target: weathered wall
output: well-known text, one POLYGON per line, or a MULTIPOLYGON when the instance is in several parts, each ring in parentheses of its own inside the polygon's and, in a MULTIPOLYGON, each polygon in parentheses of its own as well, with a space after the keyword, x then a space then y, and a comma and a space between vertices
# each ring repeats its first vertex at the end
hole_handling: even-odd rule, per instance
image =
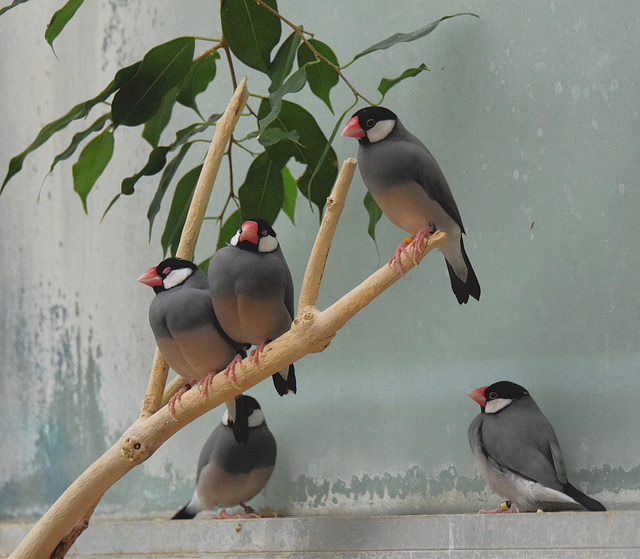
MULTIPOLYGON (((506 378, 527 386, 556 428, 572 481, 613 509, 640 505, 637 403, 640 357, 638 216, 640 163, 637 62, 640 57, 640 14, 635 2, 592 2, 430 1, 370 2, 323 1, 311 15, 308 3, 280 0, 280 10, 335 47, 341 61, 394 32, 412 30, 446 14, 471 10, 482 17, 450 20, 425 39, 363 58, 347 70, 355 85, 373 97, 379 74, 394 78, 402 69, 425 62, 432 70, 393 89, 386 102, 434 152, 451 184, 468 231, 466 245, 484 291, 480 302, 459 307, 449 288, 442 256, 434 254, 349 323, 322 354, 308 356, 298 363, 299 395, 280 400, 269 381, 249 391, 260 401, 279 444, 278 464, 271 482, 254 503, 289 512, 458 512, 493 504, 498 498, 484 492, 467 445, 466 428, 479 409, 465 394, 475 387, 506 378)), ((156 188, 152 180, 140 182, 137 196, 119 201, 100 225, 101 213, 118 189, 120 179, 142 167, 148 152, 127 132, 117 135, 114 161, 89 199, 88 217, 72 188, 68 161, 42 183, 52 158, 66 147, 67 137, 40 148, 0 198, 0 518, 39 515, 136 418, 155 347, 145 314, 153 293, 134 280, 161 257, 157 230, 148 245, 145 211, 156 188)), ((57 60, 41 37, 56 2, 27 3, 0 17, 0 165, 25 147, 41 126, 102 89, 116 69, 138 59, 155 44, 184 34, 218 36, 217 4, 203 1, 110 2, 84 6, 55 43, 57 60)), ((176 509, 191 495, 198 449, 221 414, 217 409, 186 428, 107 493, 98 511, 120 514, 176 509)), ((327 265, 319 305, 329 304, 385 262, 403 234, 383 219, 378 228, 378 250, 367 236, 362 181, 355 178, 327 265)), ((298 287, 318 225, 304 201, 298 201, 296 228, 282 216, 276 227, 298 287)), ((231 92, 222 63, 217 85, 203 107, 223 107, 231 92)), ((299 93, 328 132, 335 120, 307 89, 299 93)), ((356 154, 355 141, 336 139, 339 160, 356 154)), ((212 230, 205 226, 198 254, 205 258, 213 247, 212 230)), ((331 94, 338 111, 350 101, 345 87, 331 94)))

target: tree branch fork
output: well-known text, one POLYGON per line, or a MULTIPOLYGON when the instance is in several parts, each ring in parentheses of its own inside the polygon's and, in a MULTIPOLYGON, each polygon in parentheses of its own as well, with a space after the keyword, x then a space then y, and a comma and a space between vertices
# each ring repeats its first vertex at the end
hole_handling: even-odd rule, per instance
MULTIPOLYGON (((199 385, 185 393, 175 409, 175 418, 170 415, 166 402, 182 383, 181 377, 177 377, 165 388, 168 367, 157 350, 140 416, 125 432, 120 439, 86 470, 49 509, 10 557, 24 559, 47 557, 62 557, 87 525, 93 512, 106 490, 131 469, 147 460, 166 440, 193 420, 258 383, 307 354, 322 352, 347 321, 400 278, 396 266, 385 265, 325 310, 318 310, 316 302, 325 265, 333 237, 357 163, 355 159, 346 159, 327 202, 325 213, 307 265, 301 289, 297 313, 289 331, 265 346, 258 363, 254 364, 252 356, 246 358, 235 367, 236 382, 232 383, 228 375, 217 373, 206 395, 199 385)), ((223 152, 248 96, 245 78, 241 81, 225 113, 216 126, 216 131, 199 180, 178 252, 182 257, 191 258, 214 180, 223 152)), ((401 255, 400 262, 406 273, 447 237, 444 233, 436 232, 420 247, 409 246, 408 254, 401 255)))

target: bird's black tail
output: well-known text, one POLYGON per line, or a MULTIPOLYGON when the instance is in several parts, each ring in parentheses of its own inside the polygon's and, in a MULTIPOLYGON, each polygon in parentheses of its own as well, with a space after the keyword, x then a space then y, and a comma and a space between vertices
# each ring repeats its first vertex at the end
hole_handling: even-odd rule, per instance
POLYGON ((274 385, 277 391, 280 396, 284 396, 290 392, 297 393, 297 386, 295 374, 295 369, 293 364, 290 364, 288 370, 287 378, 286 379, 279 373, 275 373, 272 377, 274 385))
POLYGON ((564 489, 564 493, 566 494, 589 511, 606 511, 606 508, 599 502, 583 493, 569 483, 567 483, 564 489))
POLYGON ((481 291, 479 283, 465 250, 462 237, 460 243, 461 252, 467 269, 467 279, 464 283, 455 273, 451 265, 446 260, 447 268, 449 272, 451 287, 460 305, 468 302, 470 296, 479 301, 481 291))
POLYGON ((235 398, 235 421, 234 419, 231 426, 233 431, 235 440, 239 443, 243 442, 246 443, 249 438, 248 411, 245 399, 242 394, 235 398))
POLYGON ((196 515, 196 513, 189 512, 188 508, 190 503, 187 503, 184 507, 177 512, 171 519, 193 519, 196 515))

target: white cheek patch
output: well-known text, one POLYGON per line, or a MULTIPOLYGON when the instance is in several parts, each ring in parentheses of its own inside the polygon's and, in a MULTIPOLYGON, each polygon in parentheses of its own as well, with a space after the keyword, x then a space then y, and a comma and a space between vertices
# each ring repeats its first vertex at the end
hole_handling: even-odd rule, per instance
POLYGON ((265 420, 263 413, 260 409, 255 409, 248 419, 248 425, 250 428, 257 427, 263 424, 265 420))
POLYGON ((190 268, 180 268, 170 272, 163 281, 163 285, 165 289, 169 289, 178 285, 182 284, 194 271, 190 268))
POLYGON ((372 143, 377 142, 386 138, 393 129, 395 125, 395 120, 389 119, 377 122, 373 128, 369 129, 366 133, 368 140, 372 143))
POLYGON ((277 238, 270 235, 269 236, 263 237, 259 240, 258 247, 258 251, 264 253, 272 252, 278 248, 279 244, 277 238))
POLYGON ((222 419, 221 421, 223 425, 227 426, 229 425, 229 421, 230 419, 228 410, 225 410, 223 414, 222 419))
POLYGON ((488 401, 485 406, 485 413, 496 413, 512 403, 511 399, 498 398, 498 399, 488 401))
POLYGON ((239 242, 240 232, 237 232, 232 238, 229 243, 229 245, 233 246, 237 246, 238 242, 239 242))

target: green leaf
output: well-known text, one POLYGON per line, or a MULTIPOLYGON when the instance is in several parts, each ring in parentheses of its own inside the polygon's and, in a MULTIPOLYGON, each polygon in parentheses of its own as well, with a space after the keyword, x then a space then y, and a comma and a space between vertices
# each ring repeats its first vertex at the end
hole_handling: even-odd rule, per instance
POLYGON ((9 180, 22 169, 23 163, 27 155, 35 150, 51 138, 52 135, 64 129, 74 120, 86 117, 94 106, 99 103, 104 102, 110 95, 133 77, 136 73, 141 63, 138 62, 130 66, 119 70, 110 84, 94 98, 83 102, 73 107, 68 113, 56 120, 51 122, 43 127, 38 134, 33 142, 22 152, 11 159, 7 174, 0 189, 1 194, 9 180))
POLYGON ((53 14, 45 32, 45 38, 49 45, 53 48, 53 42, 54 40, 64 28, 69 21, 74 15, 78 8, 82 5, 84 0, 68 0, 64 6, 53 14))
POLYGON ((183 105, 193 109, 203 119, 197 107, 196 100, 197 95, 205 91, 210 83, 214 78, 216 74, 216 61, 220 56, 218 52, 214 51, 198 58, 192 62, 191 66, 186 76, 180 85, 177 101, 183 105))
POLYGON ((296 182, 288 168, 285 166, 281 171, 283 181, 284 197, 282 205, 282 209, 295 226, 294 213, 295 215, 295 207, 297 196, 297 186, 296 182))
POLYGON ((147 212, 147 216, 149 223, 149 240, 151 240, 152 229, 155 218, 161 207, 162 200, 177 170, 193 142, 189 142, 184 144, 178 153, 166 166, 161 177, 157 190, 147 212))
MULTIPOLYGON (((248 66, 266 74, 270 72, 270 53, 280 40, 281 30, 280 20, 266 9, 252 0, 222 0, 220 12, 223 35, 234 55, 242 62, 248 66)), ((265 4, 277 11, 277 2, 273 0, 264 0, 265 4)))
POLYGON ((231 239, 239 229, 242 222, 241 211, 238 209, 229 217, 221 228, 216 249, 217 250, 227 245, 231 239))
POLYGON ((165 146, 156 148, 150 152, 147 162, 142 169, 135 174, 124 179, 121 184, 121 193, 125 195, 129 195, 133 194, 135 190, 134 188, 139 179, 145 176, 151 176, 158 173, 164 168, 166 161, 166 156, 171 147, 165 146))
POLYGON ((165 95, 182 81, 189 69, 193 58, 195 39, 191 37, 181 37, 155 47, 145 55, 135 76, 127 83, 123 85, 114 97, 112 104, 112 118, 115 125, 136 126, 150 119, 159 110, 165 95))
MULTIPOLYGON (((336 177, 338 164, 335 152, 331 147, 326 153, 326 157, 322 161, 322 155, 327 145, 327 139, 311 114, 299 105, 283 100, 281 111, 269 126, 278 128, 286 132, 296 130, 299 135, 299 142, 294 142, 288 139, 284 139, 273 145, 266 147, 266 151, 279 168, 283 168, 292 156, 306 167, 304 172, 297 182, 298 188, 303 195, 318 207, 321 211, 331 190, 336 177), (312 177, 317 166, 317 172, 312 177)), ((268 100, 264 99, 258 113, 258 117, 266 116, 270 110, 268 100)))
POLYGON ((171 248, 171 254, 175 255, 186 219, 191 201, 202 168, 201 164, 184 175, 177 184, 163 234, 161 239, 161 243, 163 250, 163 255, 166 255, 168 249, 171 248))
POLYGON ((239 201, 243 219, 256 218, 261 218, 272 224, 275 220, 282 206, 284 195, 283 179, 280 167, 273 162, 267 153, 264 152, 254 159, 247 172, 245 180, 238 192, 239 201))
POLYGON ((375 228, 377 223, 380 219, 383 213, 374 199, 371 194, 367 192, 364 198, 363 203, 369 215, 369 219, 368 232, 369 236, 375 241, 375 228))
POLYGON ((70 144, 64 151, 56 156, 53 161, 49 170, 50 174, 59 162, 67 159, 73 155, 81 142, 92 133, 102 130, 106 122, 110 121, 111 116, 110 113, 106 113, 96 120, 90 127, 83 131, 79 132, 74 135, 70 144))
MULTIPOLYGON (((316 58, 312 51, 306 44, 302 44, 298 50, 297 59, 300 68, 309 63, 307 70, 307 78, 311 91, 326 104, 333 114, 333 111, 330 100, 330 90, 339 82, 339 76, 337 72, 325 62, 316 58), (317 60, 316 64, 309 64, 316 61, 317 60)), ((338 59, 330 47, 321 41, 314 39, 310 39, 309 43, 316 49, 318 53, 337 66, 338 66, 338 59)))
POLYGON ((150 176, 156 174, 162 170, 166 162, 166 157, 168 153, 180 147, 184 144, 193 136, 205 130, 213 124, 220 118, 221 114, 214 114, 204 123, 195 123, 177 132, 175 141, 167 146, 161 146, 152 150, 144 167, 138 172, 132 176, 126 178, 122 181, 121 188, 122 194, 129 195, 133 194, 135 185, 142 176, 150 176))
POLYGON ((459 16, 468 15, 478 18, 480 17, 478 15, 471 13, 460 13, 452 15, 445 16, 429 24, 428 25, 410 33, 397 33, 375 44, 356 55, 345 67, 352 63, 359 58, 376 51, 390 48, 392 46, 402 42, 410 42, 422 38, 430 33, 444 20, 459 16))
POLYGON ((22 3, 24 3, 28 1, 29 0, 14 0, 10 5, 0 8, 0 15, 22 3))
POLYGON ((410 68, 404 71, 399 77, 392 79, 382 78, 378 87, 378 91, 382 94, 382 100, 388 91, 390 89, 402 81, 408 78, 413 77, 419 74, 425 70, 430 71, 423 62, 419 67, 415 68, 410 68))
POLYGON ((279 49, 270 65, 269 72, 271 79, 271 84, 268 90, 270 94, 277 90, 284 82, 291 71, 296 55, 297 49, 301 41, 301 37, 294 31, 283 43, 279 49))
POLYGON ((260 136, 279 113, 282 105, 282 98, 285 94, 298 92, 303 88, 306 82, 306 67, 304 66, 296 71, 284 84, 269 96, 269 104, 271 108, 270 112, 263 118, 259 122, 259 131, 258 140, 260 140, 260 136))
POLYGON ((271 146, 283 139, 287 139, 295 142, 299 142, 299 135, 296 130, 284 131, 278 128, 267 128, 258 138, 259 143, 263 146, 271 146))
POLYGON ((159 110, 151 119, 147 120, 143 129, 142 136, 154 148, 158 147, 160 137, 170 120, 174 104, 178 95, 178 88, 173 88, 164 98, 159 110))
POLYGON ((85 212, 87 214, 87 209, 86 200, 97 179, 101 175, 112 156, 114 144, 114 140, 113 133, 108 129, 88 143, 80 155, 77 162, 73 166, 72 170, 74 186, 74 190, 78 193, 82 201, 85 212))

